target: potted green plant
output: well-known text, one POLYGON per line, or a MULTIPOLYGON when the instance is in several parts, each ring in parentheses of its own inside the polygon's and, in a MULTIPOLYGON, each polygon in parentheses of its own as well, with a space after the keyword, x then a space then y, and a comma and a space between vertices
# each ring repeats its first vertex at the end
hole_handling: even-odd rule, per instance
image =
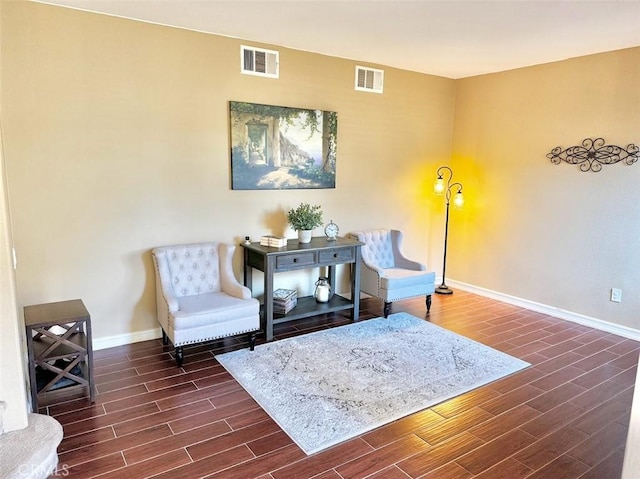
POLYGON ((320 205, 311 205, 307 203, 301 203, 297 208, 289 210, 287 217, 288 221, 292 228, 298 232, 299 243, 310 243, 312 235, 312 230, 322 225, 322 211, 320 205))

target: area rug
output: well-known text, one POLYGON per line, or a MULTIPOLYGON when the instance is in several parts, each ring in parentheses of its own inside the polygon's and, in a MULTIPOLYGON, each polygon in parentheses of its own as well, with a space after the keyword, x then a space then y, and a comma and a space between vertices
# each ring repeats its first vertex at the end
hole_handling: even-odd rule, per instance
POLYGON ((378 318, 259 345, 253 352, 243 349, 219 355, 215 357, 306 454, 314 453, 415 412, 429 407, 527 367, 528 363, 464 337, 406 313, 395 313, 386 318, 378 318))

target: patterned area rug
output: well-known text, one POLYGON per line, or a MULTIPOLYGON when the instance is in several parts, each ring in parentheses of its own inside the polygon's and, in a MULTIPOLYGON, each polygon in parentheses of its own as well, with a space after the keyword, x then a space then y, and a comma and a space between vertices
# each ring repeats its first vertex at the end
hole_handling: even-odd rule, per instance
POLYGON ((254 353, 244 349, 216 356, 219 361, 307 455, 314 453, 400 418, 466 392, 529 366, 525 362, 405 313, 395 313, 386 318, 377 318, 256 346, 254 353))

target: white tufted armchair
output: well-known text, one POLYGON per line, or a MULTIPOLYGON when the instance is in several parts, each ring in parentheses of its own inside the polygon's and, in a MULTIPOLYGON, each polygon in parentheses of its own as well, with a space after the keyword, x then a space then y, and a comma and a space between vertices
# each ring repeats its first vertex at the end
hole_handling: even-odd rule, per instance
POLYGON ((361 285, 361 291, 384 300, 384 316, 387 317, 390 312, 393 301, 424 295, 426 299, 427 314, 430 310, 432 299, 431 295, 435 290, 435 273, 426 271, 426 265, 406 258, 401 251, 401 245, 403 233, 397 230, 376 229, 367 231, 353 232, 350 236, 366 244, 362 248, 361 285))
POLYGON ((162 328, 164 345, 170 340, 175 347, 176 363, 181 366, 184 358, 183 345, 191 344, 250 332, 250 350, 255 347, 256 333, 260 328, 259 301, 251 296, 251 291, 236 280, 232 267, 232 257, 236 246, 222 243, 212 242, 160 247, 152 250, 156 274, 156 288, 157 318, 162 328))

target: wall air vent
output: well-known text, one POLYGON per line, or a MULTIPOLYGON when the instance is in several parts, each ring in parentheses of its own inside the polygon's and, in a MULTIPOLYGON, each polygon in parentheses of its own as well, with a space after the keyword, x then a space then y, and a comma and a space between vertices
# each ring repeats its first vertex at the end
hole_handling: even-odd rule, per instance
POLYGON ((241 45, 241 73, 246 74, 275 78, 279 78, 279 52, 241 45))
POLYGON ((357 65, 355 68, 355 90, 372 92, 383 93, 383 89, 384 71, 382 70, 362 67, 357 65))

